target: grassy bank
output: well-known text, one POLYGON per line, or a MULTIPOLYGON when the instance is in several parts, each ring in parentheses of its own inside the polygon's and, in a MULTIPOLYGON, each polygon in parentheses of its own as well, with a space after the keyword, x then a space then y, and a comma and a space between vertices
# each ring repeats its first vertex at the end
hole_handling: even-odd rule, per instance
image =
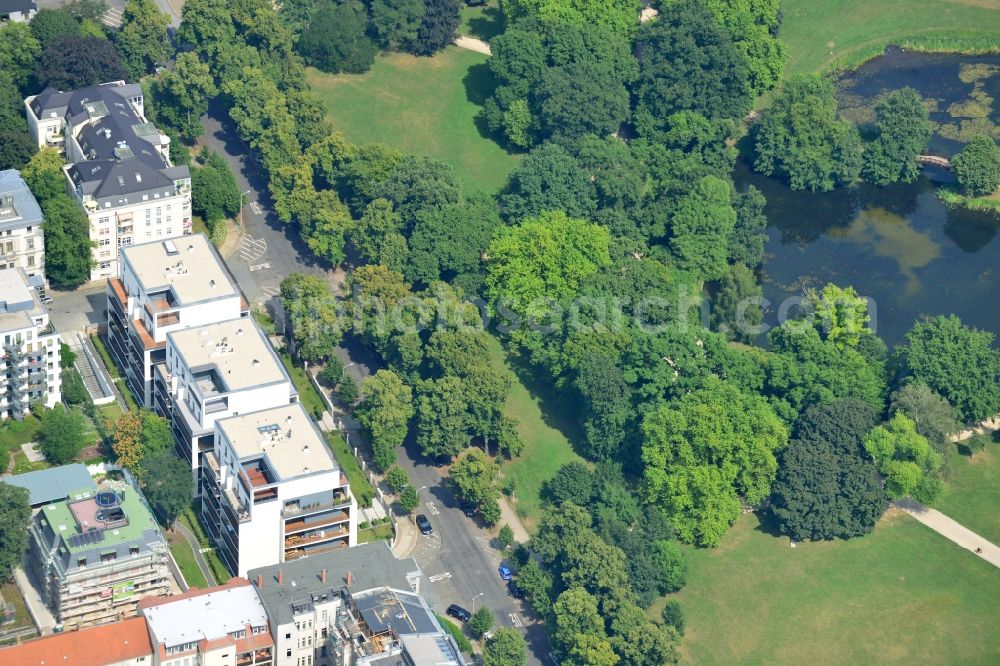
POLYGON ((786 75, 835 69, 850 69, 881 53, 887 45, 894 44, 915 50, 957 52, 983 52, 1000 50, 1000 43, 996 36, 1000 28, 1000 6, 993 0, 828 0, 820 3, 809 0, 782 0, 783 21, 779 35, 788 45, 789 60, 785 70, 786 75))
POLYGON ((316 418, 320 417, 326 409, 325 404, 309 380, 304 369, 298 364, 285 352, 281 351, 279 355, 299 394, 299 399, 303 406, 310 415, 316 418))
MULTIPOLYGON (((930 664, 1000 664, 1000 624, 994 621, 1000 611, 1000 571, 904 515, 895 512, 882 520, 873 534, 852 540, 801 544, 791 550, 788 539, 773 536, 754 514, 742 517, 715 550, 689 550, 690 571, 686 587, 676 595, 686 614, 687 630, 682 646, 685 663, 700 664, 930 664)), ((650 611, 658 616, 662 603, 650 611)))
POLYGON ((1000 191, 993 194, 981 197, 973 197, 964 195, 960 193, 954 188, 946 186, 937 187, 936 194, 944 203, 950 207, 962 207, 973 210, 991 210, 1000 212, 1000 191))
POLYGON ((171 553, 189 587, 193 587, 204 588, 209 587, 207 581, 196 561, 194 554, 190 546, 187 542, 180 534, 174 533, 169 535, 171 553))
POLYGON ((368 508, 374 495, 374 490, 346 442, 338 432, 327 433, 327 441, 343 472, 347 475, 352 493, 357 501, 360 508, 368 508))
POLYGON ((543 382, 535 381, 527 371, 516 372, 499 341, 490 336, 489 347, 491 361, 499 367, 505 367, 511 374, 513 380, 505 411, 506 415, 518 420, 518 433, 524 444, 523 455, 503 465, 503 475, 515 479, 515 507, 526 529, 534 533, 540 518, 542 485, 551 478, 562 465, 583 459, 573 450, 570 440, 577 427, 572 415, 572 406, 563 404, 558 397, 551 393, 543 382))
POLYGON ((323 100, 334 128, 356 143, 380 142, 406 152, 440 159, 452 165, 468 191, 494 192, 502 186, 520 158, 508 153, 480 131, 475 119, 480 107, 495 85, 486 62, 488 56, 452 47, 431 58, 417 57, 400 53, 379 55, 372 69, 364 75, 329 75, 314 69, 307 70, 307 80, 312 90, 323 100))
POLYGON ((204 529, 192 508, 188 508, 177 519, 192 531, 202 549, 209 548, 202 553, 217 583, 221 585, 229 581, 231 576, 220 558, 212 546, 204 529))

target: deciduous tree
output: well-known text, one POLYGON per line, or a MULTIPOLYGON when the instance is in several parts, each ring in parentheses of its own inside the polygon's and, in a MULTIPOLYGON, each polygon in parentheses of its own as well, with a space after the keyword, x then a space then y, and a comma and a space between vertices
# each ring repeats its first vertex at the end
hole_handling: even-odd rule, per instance
POLYGON ((63 465, 72 462, 83 447, 85 434, 85 419, 80 413, 57 404, 54 408, 45 412, 41 432, 41 442, 39 448, 49 462, 54 465, 63 465))
POLYGON ((897 413, 889 422, 872 430, 864 439, 864 448, 875 460, 886 483, 886 488, 895 497, 912 496, 924 503, 931 504, 937 499, 942 487, 939 473, 943 463, 943 457, 932 448, 926 438, 918 433, 914 423, 902 413, 897 413))
POLYGON ((64 194, 60 194, 42 203, 45 217, 46 273, 49 280, 53 285, 63 289, 73 289, 90 280, 90 272, 93 265, 92 248, 95 243, 90 240, 89 225, 86 217, 74 201, 64 194))
POLYGON ((913 182, 920 173, 920 165, 917 158, 927 146, 933 132, 933 123, 929 120, 928 112, 920 95, 913 88, 906 87, 892 92, 875 106, 876 120, 875 127, 876 137, 864 149, 864 178, 870 182, 880 185, 885 185, 895 182, 913 182))
POLYGON ((46 49, 52 42, 61 37, 79 37, 83 35, 80 24, 71 13, 63 9, 42 8, 35 15, 29 24, 33 37, 46 49))
POLYGON ((122 15, 122 23, 115 36, 115 44, 124 64, 134 79, 138 79, 166 61, 170 51, 170 44, 166 31, 171 19, 151 0, 127 0, 122 15))
POLYGON ((129 75, 113 45, 106 40, 90 36, 66 36, 55 37, 45 47, 38 60, 34 73, 35 88, 40 89, 50 87, 60 90, 73 90, 90 86, 109 81, 129 79, 129 75))
POLYGON ((142 463, 145 473, 143 480, 143 490, 148 500, 163 518, 168 528, 172 526, 176 519, 190 504, 194 491, 194 483, 190 467, 169 449, 164 449, 150 453, 144 458, 142 463))
POLYGON ((731 204, 731 186, 728 181, 712 176, 705 176, 695 186, 693 190, 679 201, 672 221, 670 246, 679 263, 680 268, 709 281, 719 278, 726 273, 729 243, 736 221, 736 213, 731 204))
POLYGON ((355 412, 358 422, 364 427, 373 447, 375 462, 381 469, 387 469, 395 460, 395 447, 402 443, 408 431, 408 424, 414 413, 412 389, 401 381, 399 377, 391 371, 382 369, 378 371, 364 382, 365 398, 355 412))
POLYGON ((555 143, 546 143, 532 152, 512 173, 500 201, 501 214, 511 223, 516 223, 526 218, 537 216, 548 211, 560 211, 571 217, 590 218, 596 209, 595 192, 590 176, 566 149, 555 143))
POLYGON ((20 566, 23 555, 27 549, 31 522, 31 510, 28 489, 0 482, 0 581, 8 581, 14 567, 20 566))
POLYGON ((906 335, 905 359, 908 370, 916 380, 924 383, 955 406, 961 418, 967 422, 979 422, 1000 412, 1000 352, 993 348, 994 335, 990 332, 966 327, 957 316, 952 315, 935 317, 915 324, 906 335))
POLYGON ((960 153, 952 159, 952 170, 955 174, 959 184, 968 195, 978 196, 992 194, 1000 185, 1000 148, 991 137, 983 135, 978 135, 973 137, 960 153))
POLYGON ((483 651, 483 666, 524 666, 527 662, 527 656, 526 641, 520 632, 513 628, 507 627, 499 627, 486 642, 483 651))
POLYGON ((479 448, 470 448, 452 464, 449 473, 449 482, 454 489, 459 500, 479 507, 496 500, 499 493, 495 483, 499 470, 499 466, 491 460, 479 448))
POLYGON ((863 335, 872 334, 866 326, 870 320, 867 300, 857 294, 852 286, 842 288, 829 282, 821 291, 807 289, 805 293, 807 303, 812 312, 813 324, 822 337, 839 348, 856 348, 863 335))
POLYGON ((924 383, 919 381, 910 381, 891 395, 891 414, 902 412, 914 422, 918 432, 930 441, 940 453, 944 453, 948 446, 950 436, 962 429, 955 410, 947 401, 924 383))
POLYGON ((788 79, 769 109, 765 111, 754 132, 754 144, 756 155, 754 167, 759 172, 780 177, 786 180, 792 188, 825 191, 852 184, 859 176, 862 165, 862 147, 857 127, 849 121, 838 117, 833 83, 818 75, 797 75, 788 79))
POLYGON ((468 407, 463 384, 459 378, 449 376, 443 378, 426 380, 419 385, 416 403, 416 441, 422 452, 427 456, 431 457, 443 455, 457 456, 470 442, 468 407))
POLYGON ((371 22, 380 44, 385 48, 397 48, 416 39, 425 10, 423 0, 372 0, 370 4, 371 22))
POLYGON ((298 41, 297 47, 310 64, 325 72, 335 73, 344 72, 360 74, 369 70, 374 63, 377 47, 369 36, 368 15, 365 6, 357 0, 321 0, 298 41))
POLYGON ((457 31, 460 21, 459 11, 460 7, 458 0, 423 0, 424 6, 424 11, 414 39, 406 44, 406 48, 412 53, 423 56, 429 56, 434 54, 451 44, 457 35, 457 31))
POLYGON ((181 135, 189 139, 199 135, 203 130, 199 119, 207 112, 209 100, 217 94, 218 90, 208 65, 200 60, 195 52, 182 52, 176 55, 174 66, 160 73, 151 82, 157 117, 172 126, 177 128, 181 135))

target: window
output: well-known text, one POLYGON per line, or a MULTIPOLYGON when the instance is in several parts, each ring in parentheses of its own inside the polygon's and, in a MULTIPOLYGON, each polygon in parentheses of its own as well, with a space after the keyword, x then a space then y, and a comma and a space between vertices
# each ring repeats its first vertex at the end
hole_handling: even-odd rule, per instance
POLYGON ((27 259, 27 264, 30 268, 35 266, 35 259, 34 255, 29 255, 27 259))
POLYGON ((100 224, 105 224, 109 223, 110 219, 110 217, 109 216, 99 217, 98 222, 100 224))
POLYGON ((98 242, 100 246, 106 246, 110 245, 110 239, 102 239, 98 242))
POLYGON ((99 268, 102 269, 109 269, 110 267, 110 262, 106 261, 99 263, 99 268))
POLYGON ((87 563, 87 558, 85 557, 80 557, 82 558, 78 558, 77 566, 81 567, 85 567, 87 563))
MULTIPOLYGON (((34 250, 35 246, 34 238, 27 238, 26 241, 26 249, 29 250, 34 250)), ((29 227, 29 231, 30 233, 30 229, 29 227)))

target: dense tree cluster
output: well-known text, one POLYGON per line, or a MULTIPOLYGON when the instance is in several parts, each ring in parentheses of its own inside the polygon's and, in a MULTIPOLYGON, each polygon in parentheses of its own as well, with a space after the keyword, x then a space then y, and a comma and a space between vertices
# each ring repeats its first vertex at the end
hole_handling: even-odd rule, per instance
POLYGON ((976 135, 963 149, 960 153, 953 158, 952 167, 959 184, 966 193, 974 196, 987 195, 995 192, 1000 185, 1000 148, 991 137, 983 135, 976 135))

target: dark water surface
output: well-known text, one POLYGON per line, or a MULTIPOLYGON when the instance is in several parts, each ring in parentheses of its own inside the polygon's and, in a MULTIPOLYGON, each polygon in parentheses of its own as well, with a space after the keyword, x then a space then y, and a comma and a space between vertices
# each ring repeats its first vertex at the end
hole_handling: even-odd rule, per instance
MULTIPOLYGON (((939 183, 952 180, 948 172, 928 168, 918 182, 881 188, 868 185, 826 193, 794 192, 776 180, 755 173, 741 163, 735 172, 738 187, 752 183, 767 196, 769 227, 763 272, 764 296, 773 303, 767 322, 774 323, 777 304, 789 296, 801 295, 805 287, 822 287, 826 282, 854 286, 860 294, 874 299, 877 310, 873 319, 878 334, 890 345, 899 343, 914 321, 925 316, 956 313, 968 324, 1000 333, 1000 214, 946 207, 934 194, 939 183)), ((934 102, 931 117, 939 126, 929 150, 948 156, 960 149, 970 131, 995 131, 1000 115, 1000 57, 967 57, 895 52, 874 60, 839 81, 845 112, 864 123, 874 98, 885 92, 909 85, 934 102)))

